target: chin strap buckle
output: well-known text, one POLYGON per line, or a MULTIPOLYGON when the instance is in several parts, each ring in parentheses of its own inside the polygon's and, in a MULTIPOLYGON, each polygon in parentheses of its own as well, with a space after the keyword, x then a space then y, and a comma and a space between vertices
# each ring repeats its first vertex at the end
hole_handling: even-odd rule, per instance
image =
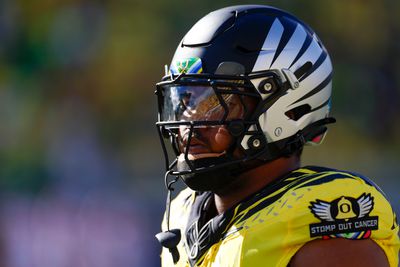
POLYGON ((181 233, 179 229, 173 229, 162 232, 161 232, 155 235, 155 236, 160 243, 163 247, 168 248, 172 256, 174 264, 178 262, 180 257, 179 252, 177 248, 178 243, 179 244, 181 237, 181 233))
POLYGON ((168 191, 166 202, 166 217, 167 231, 161 232, 155 235, 156 238, 163 247, 168 248, 172 256, 174 264, 178 263, 180 256, 177 247, 181 239, 181 233, 180 229, 170 229, 169 221, 170 215, 171 192, 175 189, 171 186, 178 181, 178 177, 169 182, 167 181, 171 171, 167 171, 165 175, 165 185, 168 191))

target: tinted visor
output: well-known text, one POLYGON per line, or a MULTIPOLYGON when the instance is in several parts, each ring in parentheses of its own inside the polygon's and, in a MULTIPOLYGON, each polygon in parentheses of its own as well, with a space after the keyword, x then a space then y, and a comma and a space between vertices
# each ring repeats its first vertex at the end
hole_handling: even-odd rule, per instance
POLYGON ((215 89, 211 86, 193 85, 182 85, 170 84, 163 86, 163 95, 162 112, 161 117, 162 121, 220 121, 236 119, 243 119, 248 116, 250 107, 254 106, 255 98, 245 95, 245 88, 235 87, 236 88, 227 87, 215 89))

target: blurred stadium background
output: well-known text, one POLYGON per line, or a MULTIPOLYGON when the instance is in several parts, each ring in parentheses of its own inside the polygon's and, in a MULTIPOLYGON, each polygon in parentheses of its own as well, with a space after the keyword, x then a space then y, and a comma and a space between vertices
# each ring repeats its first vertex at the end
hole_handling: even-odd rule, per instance
POLYGON ((159 266, 159 247, 153 235, 159 231, 166 193, 163 187, 163 160, 155 129, 156 109, 154 86, 163 74, 163 65, 169 63, 178 42, 196 21, 210 11, 227 5, 256 3, 273 5, 290 11, 308 23, 318 32, 331 54, 335 69, 334 83, 333 114, 339 121, 331 129, 323 146, 306 148, 303 164, 319 164, 352 170, 370 176, 384 189, 398 212, 400 211, 399 181, 400 149, 400 23, 399 17, 400 2, 395 0, 267 1, 238 1, 216 0, 190 1, 62 0, 0 0, 0 266, 9 267, 96 267, 159 266))

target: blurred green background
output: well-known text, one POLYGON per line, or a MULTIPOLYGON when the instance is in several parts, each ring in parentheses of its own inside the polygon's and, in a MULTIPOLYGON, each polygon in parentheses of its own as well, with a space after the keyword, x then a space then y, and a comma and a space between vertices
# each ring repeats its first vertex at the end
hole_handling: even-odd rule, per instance
POLYGON ((342 168, 363 173, 381 185, 398 212, 400 211, 399 180, 400 150, 400 2, 395 0, 251 1, 205 0, 201 1, 75 0, 56 1, 0 0, 0 265, 6 267, 111 266, 115 267, 136 266, 159 266, 159 247, 153 236, 158 232, 166 194, 163 185, 163 159, 154 124, 156 120, 155 83, 159 81, 164 71, 164 64, 169 64, 177 44, 194 23, 208 12, 225 6, 237 4, 266 4, 282 8, 296 15, 310 25, 319 35, 330 52, 335 69, 332 113, 339 121, 332 126, 323 146, 306 148, 303 163, 342 168))

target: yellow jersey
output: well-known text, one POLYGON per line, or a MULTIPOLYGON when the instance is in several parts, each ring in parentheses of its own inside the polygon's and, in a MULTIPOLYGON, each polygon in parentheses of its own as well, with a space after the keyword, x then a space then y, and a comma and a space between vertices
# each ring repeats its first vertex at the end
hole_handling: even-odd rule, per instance
MULTIPOLYGON (((203 267, 218 266, 240 266, 244 267, 265 266, 288 266, 291 259, 302 246, 311 240, 336 238, 357 239, 371 238, 380 246, 387 256, 391 267, 397 267, 400 242, 398 234, 399 228, 393 209, 383 193, 373 182, 358 174, 315 166, 301 168, 270 184, 260 191, 242 201, 234 207, 212 218, 208 218, 207 211, 213 204, 212 192, 195 192, 188 189, 184 190, 171 202, 170 229, 179 228, 183 236, 178 246, 180 260, 174 265, 171 254, 165 248, 162 252, 162 266, 199 266, 203 267)), ((166 224, 164 219, 163 229, 165 232, 166 224)))

